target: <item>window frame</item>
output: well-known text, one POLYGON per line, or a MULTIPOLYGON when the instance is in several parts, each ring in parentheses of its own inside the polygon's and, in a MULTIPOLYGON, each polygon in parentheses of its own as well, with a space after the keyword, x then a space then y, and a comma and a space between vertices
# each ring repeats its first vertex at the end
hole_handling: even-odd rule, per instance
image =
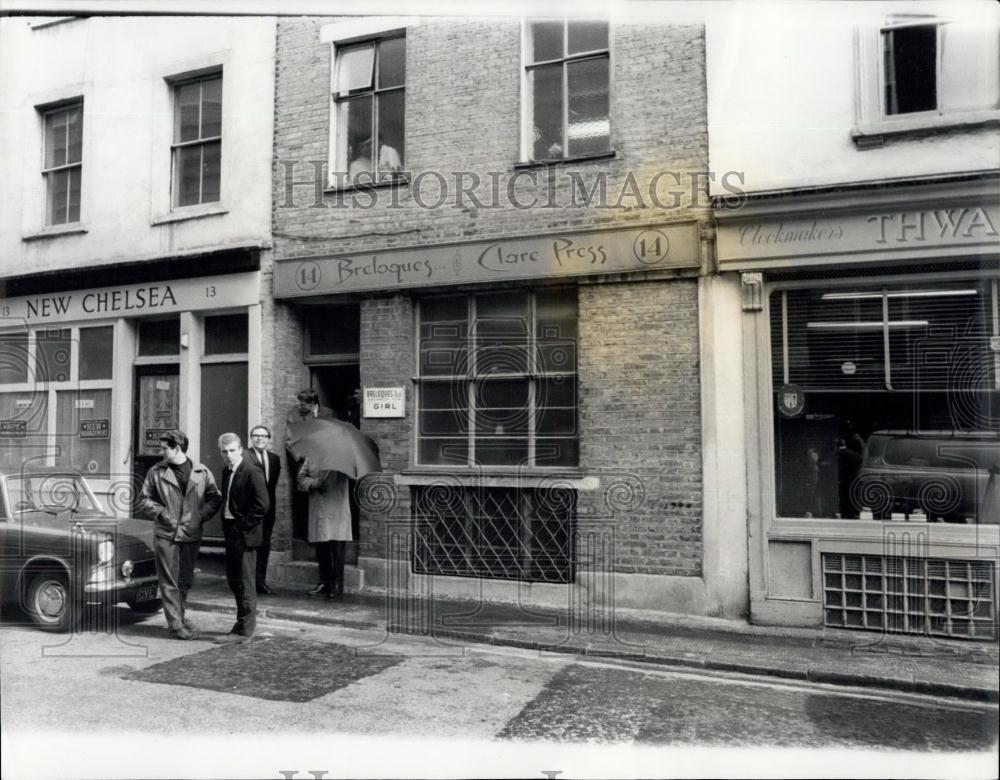
POLYGON ((413 457, 413 466, 420 470, 476 470, 480 472, 571 472, 580 470, 579 387, 579 353, 575 350, 572 371, 545 371, 538 366, 537 313, 536 294, 550 289, 571 290, 574 294, 576 339, 579 343, 579 294, 576 286, 561 286, 557 288, 517 288, 501 292, 526 295, 529 324, 525 345, 527 363, 525 371, 498 372, 477 376, 474 357, 468 361, 468 369, 465 374, 421 374, 422 328, 422 310, 424 301, 433 298, 464 298, 466 305, 467 346, 471 358, 477 349, 476 298, 488 293, 482 290, 422 297, 417 299, 414 306, 415 330, 415 373, 413 378, 415 415, 413 457), (483 381, 525 381, 527 385, 527 423, 524 437, 527 441, 527 464, 511 465, 481 463, 476 460, 477 433, 476 428, 476 385, 483 381), (432 383, 465 383, 468 415, 466 437, 468 455, 465 463, 423 463, 420 457, 420 442, 427 438, 460 438, 456 436, 425 437, 421 433, 421 415, 423 411, 423 386, 432 383), (542 434, 535 430, 538 411, 538 385, 540 381, 569 376, 574 380, 574 439, 577 445, 576 462, 571 464, 536 464, 538 438, 566 438, 542 434))
POLYGON ((80 331, 97 328, 112 327, 112 350, 118 350, 117 336, 120 326, 115 320, 95 319, 82 323, 69 325, 35 326, 26 331, 9 331, 4 335, 24 335, 27 354, 27 372, 26 381, 0 384, 0 394, 26 394, 43 395, 46 399, 45 444, 38 447, 38 460, 47 466, 57 466, 57 455, 61 455, 59 423, 59 397, 61 393, 74 392, 106 391, 110 394, 108 476, 91 474, 81 467, 77 467, 92 484, 101 484, 114 477, 113 466, 116 449, 115 412, 120 393, 116 382, 117 362, 116 355, 112 354, 112 377, 97 379, 80 379, 80 331), (70 360, 68 376, 64 380, 38 379, 37 355, 39 334, 56 331, 69 331, 70 347, 70 360))
MULTIPOLYGON (((779 414, 774 401, 778 389, 774 384, 773 348, 774 338, 782 338, 780 330, 776 335, 771 325, 773 301, 777 292, 825 287, 831 291, 848 290, 862 286, 882 286, 981 281, 989 285, 994 307, 1000 305, 1000 278, 988 272, 955 271, 923 275, 916 279, 911 275, 897 274, 872 277, 854 276, 834 279, 777 281, 766 283, 762 292, 762 310, 756 315, 764 318, 756 336, 757 372, 764 379, 758 388, 757 407, 759 454, 757 477, 760 488, 759 501, 764 531, 769 539, 800 539, 804 536, 826 539, 855 540, 866 539, 868 533, 881 535, 893 524, 900 521, 886 520, 839 519, 824 517, 807 517, 779 514, 776 422, 779 414)), ((935 532, 940 541, 963 541, 978 534, 994 534, 997 527, 981 523, 972 525, 950 524, 934 524, 935 532)), ((1000 386, 1000 354, 994 353, 994 381, 1000 386)), ((994 333, 1000 338, 1000 322, 994 308, 993 323, 994 333)))
POLYGON ((943 71, 942 29, 957 20, 929 14, 889 15, 875 24, 858 27, 855 32, 856 66, 856 124, 851 130, 851 138, 859 149, 882 146, 887 136, 947 129, 956 127, 989 126, 1000 124, 1000 92, 995 96, 992 104, 973 109, 949 109, 941 107, 941 87, 943 71), (893 114, 887 113, 885 101, 887 83, 883 38, 885 31, 931 25, 936 27, 937 37, 935 72, 936 106, 933 110, 893 114))
POLYGON ((170 198, 171 210, 197 209, 222 204, 222 172, 224 124, 224 88, 223 69, 219 67, 205 72, 169 79, 171 111, 170 156, 170 198), (204 102, 203 87, 199 86, 199 137, 188 141, 178 141, 178 121, 180 109, 180 90, 184 87, 193 84, 203 85, 205 82, 218 80, 220 84, 220 111, 219 134, 215 136, 201 136, 201 120, 204 102), (200 147, 202 151, 202 162, 199 177, 199 197, 196 202, 181 204, 179 200, 180 193, 179 180, 179 167, 180 149, 200 147), (218 142, 219 152, 218 196, 215 200, 204 200, 204 147, 218 142))
POLYGON ((568 54, 569 26, 570 22, 593 21, 597 19, 578 19, 567 17, 547 19, 524 17, 521 26, 521 119, 520 164, 547 164, 614 157, 612 117, 612 107, 614 103, 613 84, 614 60, 612 50, 612 44, 614 28, 610 19, 605 20, 607 24, 608 38, 606 48, 568 54), (608 74, 607 90, 608 98, 608 145, 606 150, 576 155, 569 155, 568 133, 569 129, 569 97, 567 63, 601 58, 607 60, 608 74), (529 84, 529 71, 560 63, 562 75, 562 155, 558 157, 545 157, 537 158, 533 156, 533 131, 530 105, 533 96, 529 84), (532 61, 528 58, 531 24, 540 21, 562 21, 564 56, 549 60, 532 61))
POLYGON ((39 108, 42 130, 41 134, 42 146, 41 174, 45 182, 44 188, 44 216, 43 223, 46 229, 57 229, 80 224, 82 220, 83 200, 82 174, 84 150, 84 97, 81 96, 55 104, 39 108), (74 111, 79 111, 80 159, 72 162, 68 161, 70 140, 68 131, 66 141, 67 162, 61 165, 48 166, 47 153, 49 146, 49 118, 61 114, 66 115, 74 111), (72 192, 72 187, 67 187, 65 209, 67 219, 57 222, 53 220, 52 195, 51 189, 56 175, 67 171, 71 183, 74 171, 78 177, 79 212, 74 220, 69 218, 69 211, 72 192))
MULTIPOLYGON (((357 38, 332 41, 330 96, 330 127, 328 173, 327 187, 335 189, 354 186, 368 186, 405 181, 406 155, 406 93, 407 71, 405 66, 407 45, 406 27, 377 32, 357 38), (399 171, 384 171, 374 170, 351 175, 349 169, 350 162, 346 150, 346 138, 347 128, 341 127, 338 114, 341 103, 365 96, 371 96, 372 128, 373 147, 378 137, 378 99, 380 95, 399 92, 402 96, 403 106, 403 148, 396 150, 399 155, 401 164, 399 171), (337 88, 343 54, 353 49, 359 49, 368 45, 373 47, 372 77, 371 86, 341 93, 337 88), (384 41, 403 40, 404 75, 401 84, 388 87, 379 87, 378 80, 381 56, 380 49, 384 41), (345 147, 342 171, 340 158, 342 139, 345 147)), ((378 151, 373 149, 373 167, 377 165, 378 151)))

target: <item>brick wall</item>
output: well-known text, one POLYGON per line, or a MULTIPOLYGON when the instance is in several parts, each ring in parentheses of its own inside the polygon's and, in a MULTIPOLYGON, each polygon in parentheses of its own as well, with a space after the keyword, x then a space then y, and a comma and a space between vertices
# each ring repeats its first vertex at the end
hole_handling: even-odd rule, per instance
MULTIPOLYGON (((652 224, 692 219, 691 205, 706 205, 707 142, 703 30, 697 26, 669 27, 644 23, 612 26, 611 144, 616 158, 519 170, 521 31, 519 20, 427 20, 407 30, 405 167, 411 172, 411 184, 370 194, 349 193, 326 193, 317 204, 313 162, 328 158, 331 45, 319 42, 319 29, 334 18, 291 18, 278 21, 274 185, 275 258, 342 253, 621 225, 652 224), (587 188, 606 175, 609 207, 573 207, 572 171, 587 188), (455 172, 482 180, 472 191, 483 207, 466 194, 456 203, 455 172), (439 178, 444 175, 450 198, 435 208, 439 178), (522 203, 538 200, 533 208, 517 208, 508 201, 508 190, 522 203), (294 180, 307 182, 287 193, 289 166, 294 180), (658 181, 659 204, 648 195, 651 181, 658 181), (619 192, 637 190, 642 201, 619 192)), ((580 414, 582 470, 601 478, 602 490, 580 494, 580 516, 614 524, 618 572, 695 575, 701 572, 701 482, 696 281, 692 279, 651 280, 646 274, 589 281, 580 288, 580 414)), ((364 514, 360 555, 385 557, 387 528, 408 518, 408 490, 390 487, 392 475, 410 464, 414 416, 411 378, 415 372, 412 297, 368 297, 361 309, 361 384, 407 387, 407 417, 402 420, 363 420, 362 427, 379 442, 393 510, 364 514)), ((275 403, 290 406, 297 386, 287 380, 302 352, 294 306, 278 305, 278 342, 290 346, 275 374, 275 403)))
POLYGON ((697 301, 697 284, 693 279, 656 282, 589 285, 579 287, 579 419, 581 442, 581 464, 586 474, 601 477, 601 490, 581 493, 578 508, 581 519, 606 521, 613 530, 615 570, 624 573, 695 575, 701 574, 701 454, 697 301))

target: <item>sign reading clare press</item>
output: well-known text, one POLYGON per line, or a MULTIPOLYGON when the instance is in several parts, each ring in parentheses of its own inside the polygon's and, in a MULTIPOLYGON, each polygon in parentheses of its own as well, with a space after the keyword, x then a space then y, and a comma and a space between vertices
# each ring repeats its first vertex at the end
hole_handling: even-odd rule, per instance
POLYGON ((361 254, 290 258, 277 261, 275 275, 275 298, 289 298, 324 294, 555 277, 603 274, 682 268, 698 268, 700 254, 697 222, 684 222, 663 225, 570 233, 445 245, 393 249, 361 254))
POLYGON ((405 416, 405 387, 365 387, 363 393, 363 417, 368 418, 401 418, 405 416))

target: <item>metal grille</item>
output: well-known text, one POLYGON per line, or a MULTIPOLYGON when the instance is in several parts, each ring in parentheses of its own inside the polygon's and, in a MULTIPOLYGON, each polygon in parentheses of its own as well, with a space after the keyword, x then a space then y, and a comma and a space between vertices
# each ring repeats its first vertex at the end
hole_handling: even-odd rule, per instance
POLYGON ((830 554, 823 554, 825 625, 839 627, 976 639, 996 639, 996 600, 992 564, 982 561, 830 554))
POLYGON ((512 488, 463 488, 451 486, 433 485, 414 488, 413 505, 414 534, 413 569, 418 573, 557 583, 568 583, 574 581, 574 530, 576 510, 576 492, 565 488, 528 489, 512 488))
POLYGON ((134 563, 132 578, 136 579, 153 576, 156 574, 155 563, 154 559, 149 559, 135 562, 134 563))

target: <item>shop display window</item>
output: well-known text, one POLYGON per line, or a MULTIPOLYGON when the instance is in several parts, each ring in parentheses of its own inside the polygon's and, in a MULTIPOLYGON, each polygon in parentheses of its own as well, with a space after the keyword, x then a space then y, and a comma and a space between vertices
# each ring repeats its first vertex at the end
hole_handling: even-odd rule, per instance
POLYGON ((76 468, 94 477, 107 477, 110 473, 110 435, 112 418, 111 401, 111 390, 77 390, 56 391, 56 465, 76 468))
POLYGON ((205 341, 204 355, 244 353, 248 352, 249 338, 249 327, 248 318, 245 312, 235 314, 204 317, 204 335, 205 341))
POLYGON ((105 326, 80 329, 80 365, 79 372, 81 380, 111 379, 113 368, 113 326, 105 326))
POLYGON ((13 334, 0 334, 0 384, 13 384, 26 382, 28 378, 28 360, 29 338, 27 333, 15 333, 13 334))
POLYGON ((577 426, 576 365, 577 302, 575 289, 555 289, 532 292, 495 292, 481 295, 428 298, 420 302, 418 405, 419 433, 418 462, 423 465, 576 466, 579 459, 577 426))
POLYGON ((152 356, 163 356, 180 355, 180 320, 177 316, 163 319, 144 319, 139 321, 138 328, 138 354, 143 357, 152 356))
POLYGON ((526 25, 525 101, 527 140, 521 156, 528 160, 548 160, 607 153, 610 149, 610 88, 609 30, 607 21, 569 20, 533 20, 526 25))
POLYGON ((997 331, 998 284, 995 279, 930 283, 871 284, 780 289, 770 295, 776 504, 779 516, 995 524, 1000 520, 1000 335, 997 331))

